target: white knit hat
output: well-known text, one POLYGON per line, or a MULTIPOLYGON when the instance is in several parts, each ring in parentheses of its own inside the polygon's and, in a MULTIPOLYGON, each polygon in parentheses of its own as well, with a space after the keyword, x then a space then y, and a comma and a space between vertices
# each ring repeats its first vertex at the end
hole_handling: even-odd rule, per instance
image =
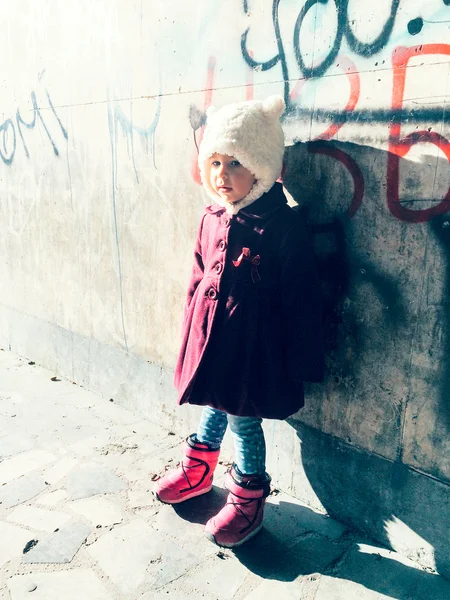
POLYGON ((284 99, 278 96, 271 96, 263 101, 248 101, 230 104, 217 110, 211 107, 207 110, 207 122, 200 148, 198 161, 202 183, 207 194, 215 202, 225 206, 228 213, 233 214, 252 203, 271 188, 281 173, 284 151, 284 134, 280 122, 280 118, 285 109, 284 99), (248 195, 238 202, 233 204, 224 200, 215 192, 210 183, 207 161, 215 153, 224 154, 234 157, 255 176, 256 180, 248 195))

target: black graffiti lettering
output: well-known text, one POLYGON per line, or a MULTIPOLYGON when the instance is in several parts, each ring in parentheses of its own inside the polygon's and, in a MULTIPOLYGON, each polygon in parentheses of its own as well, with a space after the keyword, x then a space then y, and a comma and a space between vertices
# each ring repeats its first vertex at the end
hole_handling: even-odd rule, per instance
POLYGON ((348 0, 346 0, 341 4, 345 5, 345 18, 346 24, 345 29, 345 33, 347 41, 351 50, 361 56, 370 57, 381 51, 388 44, 394 26, 400 2, 400 0, 393 0, 391 7, 390 14, 379 36, 372 42, 368 43, 364 43, 358 40, 354 34, 348 18, 348 0))
MULTIPOLYGON (((248 65, 254 69, 265 71, 271 69, 279 62, 281 63, 284 86, 284 98, 287 106, 289 99, 289 75, 286 58, 282 41, 279 23, 278 10, 280 0, 274 0, 272 7, 272 20, 278 48, 278 54, 271 59, 265 62, 259 62, 254 60, 247 49, 247 38, 250 28, 248 28, 241 37, 241 51, 244 58, 248 65)), ((244 1, 244 11, 248 13, 248 2, 244 1)))
POLYGON ((247 36, 249 32, 250 28, 248 28, 244 33, 241 38, 241 47, 242 53, 248 65, 255 69, 258 69, 264 71, 269 70, 275 66, 280 60, 281 57, 279 53, 271 59, 265 62, 259 62, 254 60, 250 55, 247 50, 247 36))
POLYGON ((302 23, 306 15, 313 6, 317 4, 328 4, 328 0, 307 0, 299 14, 295 23, 293 40, 294 50, 297 62, 302 73, 308 78, 321 76, 327 71, 334 61, 339 52, 344 31, 341 22, 345 20, 346 15, 343 13, 342 6, 347 3, 339 3, 339 0, 335 0, 335 4, 338 16, 338 26, 335 38, 334 43, 329 53, 320 64, 311 67, 307 67, 304 61, 300 48, 300 36, 302 23))
MULTIPOLYGON (((368 108, 362 109, 353 109, 351 112, 335 110, 315 108, 314 115, 316 122, 325 124, 331 122, 335 124, 350 123, 383 123, 388 124, 392 122, 399 123, 409 123, 413 121, 431 123, 442 123, 443 117, 443 108, 429 108, 415 107, 417 108, 389 109, 372 109, 368 108)), ((311 115, 310 110, 296 106, 290 108, 289 114, 296 119, 302 121, 309 119, 311 115)))
MULTIPOLYGON (((370 57, 380 52, 388 43, 391 36, 401 0, 392 0, 389 15, 376 39, 370 42, 363 42, 356 37, 349 20, 349 0, 306 0, 296 19, 293 32, 293 44, 296 60, 302 75, 307 78, 323 76, 332 65, 340 51, 343 39, 347 40, 350 49, 359 56, 370 57), (333 6, 337 17, 337 28, 331 49, 319 64, 308 66, 305 62, 300 47, 301 32, 303 21, 310 10, 318 4, 333 6)), ((283 77, 285 85, 285 99, 288 103, 289 98, 288 71, 283 42, 280 31, 278 15, 280 0, 274 0, 272 7, 272 19, 278 47, 278 54, 268 61, 262 62, 253 59, 248 50, 247 40, 250 28, 245 31, 241 38, 241 49, 243 58, 250 67, 264 71, 269 70, 275 66, 279 61, 282 65, 283 77)), ((244 1, 243 9, 247 15, 249 12, 248 1, 244 1)))

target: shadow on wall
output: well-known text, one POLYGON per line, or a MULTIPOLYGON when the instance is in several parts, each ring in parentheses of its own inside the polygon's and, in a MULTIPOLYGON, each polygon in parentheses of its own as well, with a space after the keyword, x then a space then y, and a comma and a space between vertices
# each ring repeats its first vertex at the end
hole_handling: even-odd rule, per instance
MULTIPOLYGON (((386 168, 388 152, 351 143, 315 142, 311 144, 297 144, 287 149, 287 168, 283 183, 311 225, 314 238, 323 295, 327 372, 324 384, 307 388, 307 413, 288 420, 301 440, 303 468, 317 496, 330 515, 363 531, 390 548, 394 537, 419 536, 435 560, 437 571, 450 576, 450 558, 448 551, 450 516, 446 467, 441 460, 450 429, 450 302, 446 297, 450 276, 450 219, 444 212, 450 209, 450 202, 442 203, 440 211, 429 210, 441 201, 420 197, 421 190, 429 189, 430 164, 401 160, 400 171, 405 188, 400 195, 409 208, 424 210, 417 222, 404 222, 390 213, 386 205, 386 168), (340 161, 326 173, 323 154, 336 157, 336 150, 356 159, 362 171, 352 179, 340 161), (405 463, 430 474, 444 483, 414 472, 405 463), (365 193, 358 195, 359 176, 364 177, 365 193), (425 416, 420 412, 432 396, 433 400, 425 416), (406 528, 403 533, 394 529, 400 523, 406 528), (335 428, 342 439, 333 438, 335 428)), ((448 188, 448 161, 438 159, 431 188, 436 197, 443 198, 448 188), (440 173, 446 174, 436 182, 440 173)), ((405 548, 394 548, 414 558, 414 547, 420 560, 420 541, 404 539, 405 548)))
MULTIPOLYGON (((375 455, 358 449, 320 432, 293 419, 289 419, 289 423, 295 430, 301 442, 301 460, 306 477, 323 506, 332 517, 366 534, 380 543, 422 564, 434 564, 437 572, 450 579, 450 559, 448 549, 448 534, 450 530, 449 490, 447 486, 412 470, 398 462, 392 462, 375 455)), ((397 565, 391 569, 407 570, 404 566, 397 565)))
MULTIPOLYGON (((283 183, 312 227, 322 287, 328 381, 339 385, 354 386, 359 373, 368 371, 367 354, 386 363, 395 357, 387 352, 389 345, 405 350, 401 355, 429 354, 433 381, 426 382, 435 391, 439 387, 439 418, 450 433, 450 334, 450 301, 447 296, 450 273, 450 215, 426 215, 427 222, 419 223, 404 222, 390 214, 386 207, 386 168, 388 152, 351 143, 315 142, 307 144, 299 143, 287 148, 287 167, 283 183), (338 158, 335 152, 346 153, 360 167, 365 183, 355 179, 358 187, 365 185, 365 190, 354 191, 354 182, 339 161, 328 162, 331 168, 328 172, 323 169, 322 154, 338 158), (439 322, 440 328, 432 327, 432 337, 427 339, 425 333, 420 331, 420 320, 426 328, 439 322), (375 312, 363 302, 370 296, 382 309, 375 312), (439 255, 438 259, 429 256, 435 253, 439 255), (370 295, 362 291, 370 289, 370 295)), ((439 172, 445 172, 446 176, 440 187, 447 190, 450 182, 448 160, 439 160, 436 167, 400 159, 400 172, 404 171, 408 197, 403 204, 419 206, 418 214, 439 203, 450 213, 450 198, 447 202, 413 197, 415 191, 426 185, 431 172, 435 183, 439 172)), ((417 373, 407 372, 406 377, 418 377, 417 373)), ((397 410, 396 415, 400 426, 401 416, 397 410)), ((373 373, 375 360, 369 368, 373 373)))

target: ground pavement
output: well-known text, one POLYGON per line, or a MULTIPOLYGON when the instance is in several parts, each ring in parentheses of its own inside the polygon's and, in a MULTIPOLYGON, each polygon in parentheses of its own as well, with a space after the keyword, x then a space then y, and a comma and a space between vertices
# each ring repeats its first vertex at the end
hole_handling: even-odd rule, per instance
POLYGON ((222 483, 226 465, 220 464, 212 493, 173 508, 155 501, 151 493, 152 479, 178 460, 181 437, 88 391, 27 360, 2 349, 0 353, 0 598, 10 600, 229 600, 302 599, 313 600, 450 599, 450 582, 348 530, 345 526, 306 507, 277 489, 270 495, 263 532, 236 551, 220 549, 201 535, 204 523, 224 502, 222 483))

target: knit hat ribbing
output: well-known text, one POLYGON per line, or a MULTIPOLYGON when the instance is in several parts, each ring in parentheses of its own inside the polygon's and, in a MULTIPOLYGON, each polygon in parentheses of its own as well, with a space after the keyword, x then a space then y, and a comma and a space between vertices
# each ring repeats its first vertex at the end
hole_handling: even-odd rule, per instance
POLYGON ((263 101, 248 101, 230 104, 217 110, 211 107, 207 110, 207 122, 199 152, 198 161, 202 183, 207 194, 214 202, 224 205, 229 214, 235 214, 241 209, 252 203, 271 188, 281 173, 284 151, 284 134, 279 120, 285 109, 284 100, 278 96, 271 96, 263 101), (246 197, 234 204, 222 200, 212 187, 209 178, 208 158, 215 153, 224 154, 234 157, 255 176, 256 182, 246 197))

